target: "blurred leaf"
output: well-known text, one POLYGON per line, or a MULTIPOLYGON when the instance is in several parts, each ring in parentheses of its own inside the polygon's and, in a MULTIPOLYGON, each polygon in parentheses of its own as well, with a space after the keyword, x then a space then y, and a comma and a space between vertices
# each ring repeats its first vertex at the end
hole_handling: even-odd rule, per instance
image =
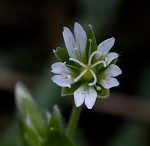
POLYGON ((19 113, 19 114, 21 121, 22 124, 20 124, 21 132, 23 132, 22 135, 22 140, 26 142, 28 146, 40 146, 41 142, 43 139, 46 133, 47 127, 48 125, 45 114, 41 112, 41 111, 36 104, 32 98, 32 97, 28 90, 21 82, 17 83, 15 90, 15 94, 17 106, 19 113))
POLYGON ((3 146, 23 146, 21 145, 22 143, 19 138, 19 135, 17 134, 18 130, 18 126, 17 124, 19 123, 17 123, 15 118, 12 118, 9 123, 8 125, 7 123, 7 129, 6 127, 5 132, 2 132, 4 133, 0 135, 0 145, 3 146))
POLYGON ((42 137, 40 137, 40 136, 34 127, 34 124, 33 126, 29 118, 30 117, 27 117, 26 122, 23 126, 23 131, 22 131, 24 135, 25 141, 26 139, 27 146, 40 146, 41 145, 42 137))
POLYGON ((75 146, 75 144, 70 140, 72 139, 70 139, 63 133, 58 130, 51 128, 49 131, 49 135, 48 136, 44 141, 41 146, 75 146))
POLYGON ((40 135, 43 136, 45 134, 46 128, 46 118, 45 116, 38 107, 32 98, 32 97, 27 88, 21 83, 17 83, 15 91, 16 101, 19 113, 20 113, 20 117, 21 117, 23 122, 27 122, 26 121, 27 118, 31 120, 31 122, 34 126, 40 135))
POLYGON ((64 124, 62 116, 59 109, 57 105, 56 104, 53 108, 53 110, 50 121, 49 125, 49 129, 53 128, 59 130, 59 131, 63 131, 64 129, 64 124))

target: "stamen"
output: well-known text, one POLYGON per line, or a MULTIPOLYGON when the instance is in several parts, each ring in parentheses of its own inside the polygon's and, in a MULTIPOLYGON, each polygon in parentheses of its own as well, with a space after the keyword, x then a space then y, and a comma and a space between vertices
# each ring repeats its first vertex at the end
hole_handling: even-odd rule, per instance
POLYGON ((101 89, 101 87, 100 86, 96 86, 95 84, 96 89, 100 91, 101 89))
POLYGON ((53 49, 53 53, 56 53, 56 50, 53 49))
POLYGON ((92 65, 91 68, 92 68, 102 63, 103 63, 104 67, 106 67, 106 62, 102 60, 101 60, 97 62, 92 65))
POLYGON ((86 69, 82 72, 81 73, 81 74, 74 79, 74 82, 77 82, 87 71, 87 69, 86 69))
POLYGON ((89 39, 90 44, 92 41, 92 39, 89 39))
POLYGON ((67 76, 68 79, 71 79, 71 75, 69 73, 67 76))
POLYGON ((106 63, 108 61, 108 57, 106 57, 105 60, 106 63))
POLYGON ((82 67, 87 68, 87 66, 85 64, 78 60, 74 58, 69 58, 69 60, 77 63, 82 66, 82 67))
POLYGON ((93 70, 90 70, 91 74, 93 75, 94 81, 88 84, 90 86, 92 86, 96 84, 97 80, 97 78, 93 70))
POLYGON ((110 79, 110 75, 106 75, 108 76, 104 77, 108 80, 110 79))
POLYGON ((63 62, 64 67, 66 63, 66 62, 67 61, 63 62))
POLYGON ((101 56, 102 55, 101 52, 97 51, 94 51, 90 56, 88 63, 88 66, 92 65, 91 64, 91 62, 95 54, 96 55, 97 54, 101 56))
POLYGON ((71 88, 71 85, 69 84, 65 85, 70 88, 71 88))

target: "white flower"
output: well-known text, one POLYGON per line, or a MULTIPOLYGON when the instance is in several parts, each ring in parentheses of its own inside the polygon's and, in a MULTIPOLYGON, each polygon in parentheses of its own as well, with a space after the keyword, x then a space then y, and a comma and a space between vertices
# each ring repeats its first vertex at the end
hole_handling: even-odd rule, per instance
POLYGON ((109 89, 119 85, 119 83, 115 77, 122 73, 120 69, 117 65, 114 65, 115 61, 118 57, 118 54, 113 52, 109 52, 112 47, 113 47, 115 40, 113 37, 104 41, 97 46, 93 30, 91 25, 89 25, 89 31, 87 34, 79 23, 75 23, 74 28, 74 36, 68 28, 64 27, 63 35, 66 47, 66 49, 59 48, 54 52, 56 56, 60 61, 60 62, 55 63, 51 66, 52 70, 51 71, 57 75, 52 76, 52 81, 58 85, 62 87, 62 95, 74 94, 74 98, 76 106, 81 106, 84 102, 88 109, 92 108, 95 102, 97 97, 105 98, 109 96, 109 89))

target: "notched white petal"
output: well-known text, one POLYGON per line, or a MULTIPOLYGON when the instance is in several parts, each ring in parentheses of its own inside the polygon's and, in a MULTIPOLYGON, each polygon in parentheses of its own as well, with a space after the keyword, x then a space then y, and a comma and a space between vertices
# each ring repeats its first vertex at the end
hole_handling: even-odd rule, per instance
POLYGON ((110 38, 106 40, 99 44, 97 50, 101 52, 103 54, 107 54, 113 46, 115 41, 115 38, 113 37, 111 38, 110 38))
POLYGON ((76 47, 79 49, 75 52, 79 60, 83 61, 83 58, 85 58, 86 49, 87 37, 86 33, 83 28, 79 23, 75 22, 74 29, 74 33, 75 37, 76 47))
POLYGON ((83 104, 84 100, 85 101, 85 105, 86 105, 88 109, 91 109, 95 103, 97 97, 97 93, 93 87, 86 87, 82 86, 78 88, 74 93, 74 98, 76 106, 78 107, 83 104))
POLYGON ((76 46, 75 40, 73 35, 71 31, 66 27, 64 27, 63 36, 67 50, 70 57, 76 58, 76 56, 74 50, 74 49, 76 46))
POLYGON ((50 79, 53 79, 51 80, 59 86, 64 87, 69 87, 70 89, 72 82, 73 84, 73 79, 68 79, 68 76, 66 75, 55 75, 50 79))
POLYGON ((82 86, 78 88, 74 93, 74 97, 75 105, 78 107, 83 104, 85 98, 84 87, 83 88, 82 86))
POLYGON ((97 97, 97 93, 93 87, 88 87, 90 88, 86 88, 85 92, 86 90, 85 99, 85 105, 86 105, 88 109, 92 109, 92 108, 95 103, 97 97))
POLYGON ((108 77, 110 78, 104 79, 101 81, 102 86, 106 89, 111 89, 109 88, 115 87, 119 85, 119 83, 116 78, 112 77, 108 77))
POLYGON ((70 73, 70 70, 66 67, 64 63, 60 62, 57 62, 51 65, 51 70, 52 68, 51 72, 58 74, 66 74, 70 73))
POLYGON ((109 75, 115 77, 121 74, 123 72, 121 70, 117 65, 111 64, 105 72, 106 75, 109 75))

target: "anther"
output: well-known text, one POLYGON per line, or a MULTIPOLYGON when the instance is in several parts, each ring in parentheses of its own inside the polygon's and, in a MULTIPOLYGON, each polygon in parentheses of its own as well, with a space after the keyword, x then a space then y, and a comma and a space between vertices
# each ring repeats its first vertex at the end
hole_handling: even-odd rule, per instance
POLYGON ((98 86, 95 85, 96 89, 99 91, 102 89, 100 88, 102 87, 98 86))
POLYGON ((69 84, 67 84, 67 87, 71 88, 71 85, 69 84))
POLYGON ((68 74, 67 77, 69 79, 71 79, 71 75, 68 74))
POLYGON ((77 48, 76 46, 73 50, 75 51, 79 49, 77 48))
POLYGON ((92 41, 92 39, 89 39, 90 44, 92 41))

